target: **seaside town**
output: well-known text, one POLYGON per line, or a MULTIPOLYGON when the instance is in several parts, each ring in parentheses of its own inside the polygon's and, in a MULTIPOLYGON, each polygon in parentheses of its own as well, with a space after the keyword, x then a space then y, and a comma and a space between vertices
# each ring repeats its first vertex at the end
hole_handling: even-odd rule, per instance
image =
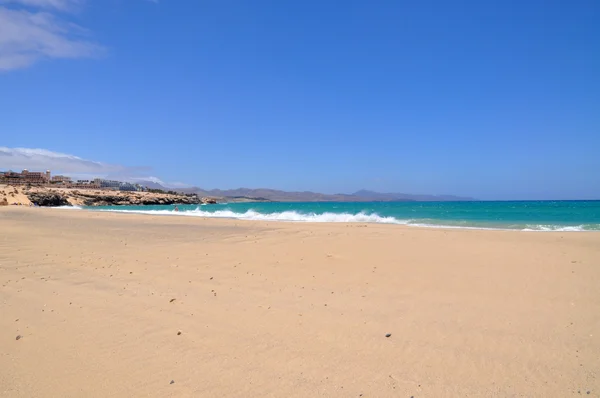
POLYGON ((97 178, 90 180, 74 180, 70 177, 62 175, 58 175, 52 176, 50 169, 44 172, 32 171, 25 169, 21 172, 7 171, 0 171, 0 184, 16 186, 41 186, 61 188, 94 189, 98 189, 115 190, 133 192, 146 192, 148 189, 144 186, 127 182, 97 178))
POLYGON ((97 178, 90 180, 74 180, 70 177, 62 175, 53 176, 50 170, 43 172, 25 170, 20 172, 8 171, 0 171, 0 206, 12 205, 49 207, 68 206, 100 206, 123 205, 146 205, 211 204, 217 203, 217 199, 210 197, 200 197, 194 193, 182 193, 169 190, 157 189, 151 189, 143 185, 120 181, 97 178))

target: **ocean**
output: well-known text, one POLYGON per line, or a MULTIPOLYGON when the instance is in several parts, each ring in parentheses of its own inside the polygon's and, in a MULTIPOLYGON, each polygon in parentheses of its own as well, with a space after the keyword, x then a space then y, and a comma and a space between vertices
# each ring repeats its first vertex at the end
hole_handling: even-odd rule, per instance
POLYGON ((536 231, 600 231, 600 201, 477 201, 473 202, 334 202, 300 203, 263 202, 243 203, 231 203, 212 205, 178 205, 179 212, 174 211, 175 206, 112 206, 83 208, 94 211, 105 211, 162 215, 273 221, 294 222, 378 223, 433 227, 521 230, 536 231))

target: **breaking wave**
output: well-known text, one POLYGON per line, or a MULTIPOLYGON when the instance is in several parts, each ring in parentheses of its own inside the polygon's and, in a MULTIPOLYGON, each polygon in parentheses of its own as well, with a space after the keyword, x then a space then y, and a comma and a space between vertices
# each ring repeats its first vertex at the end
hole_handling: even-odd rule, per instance
POLYGON ((104 211, 156 215, 166 215, 189 216, 211 218, 224 218, 245 220, 268 221, 312 222, 357 223, 374 223, 397 224, 407 224, 408 221, 398 220, 392 217, 382 217, 376 214, 372 214, 360 213, 356 214, 342 213, 328 213, 318 214, 314 213, 306 214, 299 213, 295 211, 288 211, 272 213, 260 213, 253 210, 249 210, 243 213, 237 213, 230 210, 222 210, 211 212, 201 210, 198 208, 193 210, 175 212, 171 210, 99 210, 104 211))
POLYGON ((549 225, 528 225, 522 230, 527 231, 536 231, 559 232, 572 232, 591 231, 595 231, 600 230, 600 225, 596 224, 589 224, 585 225, 573 226, 549 225))
POLYGON ((76 205, 68 205, 66 206, 62 206, 54 207, 56 209, 75 210, 80 210, 84 209, 80 206, 76 205))
POLYGON ((526 224, 498 225, 485 225, 470 224, 466 222, 454 223, 448 220, 433 220, 399 219, 392 217, 384 217, 374 213, 369 214, 364 212, 360 212, 356 214, 346 213, 335 213, 327 212, 319 214, 315 213, 300 213, 296 211, 289 211, 266 213, 261 213, 254 210, 248 210, 244 212, 236 212, 229 210, 205 211, 199 207, 195 209, 178 211, 170 210, 147 210, 137 209, 133 210, 121 209, 97 209, 101 211, 154 215, 177 216, 236 219, 241 220, 267 221, 303 222, 326 223, 371 223, 405 225, 419 227, 465 229, 508 230, 562 232, 600 231, 600 224, 589 224, 573 226, 558 225, 526 224))

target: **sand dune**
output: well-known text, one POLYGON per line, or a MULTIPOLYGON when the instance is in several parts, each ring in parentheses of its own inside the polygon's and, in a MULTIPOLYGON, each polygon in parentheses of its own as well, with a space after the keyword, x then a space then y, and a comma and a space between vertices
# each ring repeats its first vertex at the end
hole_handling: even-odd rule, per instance
POLYGON ((551 233, 426 229, 382 225, 266 223, 88 212, 53 209, 0 207, 0 396, 5 397, 452 397, 539 397, 600 396, 600 233, 551 233))

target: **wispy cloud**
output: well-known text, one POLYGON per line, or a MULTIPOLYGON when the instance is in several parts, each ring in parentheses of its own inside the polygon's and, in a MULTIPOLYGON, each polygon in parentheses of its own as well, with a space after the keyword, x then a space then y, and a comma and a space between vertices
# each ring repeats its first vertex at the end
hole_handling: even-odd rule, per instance
POLYGON ((82 0, 0 0, 0 4, 12 4, 12 7, 0 6, 0 71, 4 71, 27 67, 44 58, 75 58, 98 57, 105 53, 105 48, 85 38, 88 31, 62 16, 58 12, 72 11, 82 4, 82 0))
POLYGON ((83 1, 81 0, 0 0, 0 4, 16 4, 28 7, 50 9, 54 9, 62 11, 70 11, 82 5, 83 1))
POLYGON ((27 148, 16 148, 0 147, 0 169, 11 169, 19 171, 22 169, 39 170, 51 169, 63 173, 98 173, 98 175, 113 173, 119 173, 131 171, 138 169, 114 164, 110 164, 84 159, 77 156, 55 152, 43 149, 27 148))
POLYGON ((25 168, 34 171, 43 171, 49 169, 55 174, 59 173, 74 177, 87 179, 95 177, 117 179, 122 181, 139 182, 150 181, 169 188, 180 188, 191 187, 187 184, 178 182, 168 183, 154 176, 149 176, 150 168, 142 166, 127 166, 107 163, 86 159, 73 155, 50 151, 45 149, 29 148, 16 148, 0 147, 0 170, 7 170, 20 171, 25 168))

